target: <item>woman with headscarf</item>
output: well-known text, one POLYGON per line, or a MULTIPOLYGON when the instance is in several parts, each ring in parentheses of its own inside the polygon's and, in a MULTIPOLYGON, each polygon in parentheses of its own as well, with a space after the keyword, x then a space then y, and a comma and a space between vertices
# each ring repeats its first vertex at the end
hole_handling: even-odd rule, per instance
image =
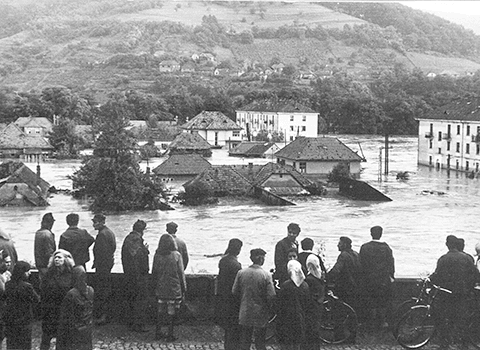
POLYGON ((299 350, 302 345, 304 345, 306 336, 306 325, 305 321, 306 317, 306 311, 311 303, 310 298, 309 287, 305 281, 305 277, 303 273, 301 264, 296 260, 290 260, 287 264, 287 268, 289 279, 282 284, 277 295, 277 322, 276 326, 278 339, 282 349, 287 350, 299 350))
POLYGON ((152 272, 155 288, 155 294, 157 298, 158 304, 156 326, 156 339, 165 338, 166 341, 171 342, 175 341, 174 328, 176 314, 183 301, 186 290, 186 282, 182 257, 178 251, 173 237, 169 234, 165 234, 160 237, 158 247, 154 256, 152 272), (168 334, 161 333, 162 316, 164 316, 168 325, 168 334))
POLYGON ((319 333, 322 304, 324 300, 325 292, 325 282, 321 267, 319 258, 315 254, 310 254, 306 260, 306 264, 308 273, 304 281, 308 284, 311 298, 310 299, 310 306, 307 310, 306 315, 306 343, 305 350, 316 350, 320 349, 320 344, 319 333))
POLYGON ((49 261, 47 271, 42 279, 40 283, 42 318, 42 334, 40 350, 49 350, 51 339, 57 337, 57 330, 60 313, 60 307, 65 296, 72 287, 72 269, 75 264, 71 254, 67 250, 59 249, 54 252, 49 261))
POLYGON ((216 308, 217 322, 224 330, 224 350, 235 350, 239 348, 241 328, 239 324, 239 312, 240 304, 238 298, 234 297, 232 293, 232 289, 237 273, 241 268, 241 264, 238 260, 237 257, 241 250, 243 244, 241 240, 235 238, 230 240, 224 256, 219 260, 219 272, 217 278, 217 299, 216 308))
POLYGON ((29 263, 22 261, 18 261, 14 267, 10 281, 5 284, 5 310, 4 319, 6 326, 7 349, 24 350, 31 350, 33 315, 33 305, 40 301, 40 297, 35 291, 32 285, 28 281, 31 267, 29 263))
POLYGON ((87 285, 87 275, 83 265, 78 265, 72 269, 72 276, 73 288, 68 291, 61 305, 56 350, 93 350, 92 339, 93 309, 94 291, 92 287, 87 285))

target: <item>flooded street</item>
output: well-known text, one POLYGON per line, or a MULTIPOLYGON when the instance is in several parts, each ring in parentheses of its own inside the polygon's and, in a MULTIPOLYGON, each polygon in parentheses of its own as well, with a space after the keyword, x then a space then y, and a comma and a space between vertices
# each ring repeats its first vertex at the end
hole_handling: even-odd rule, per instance
MULTIPOLYGON (((475 245, 480 239, 476 227, 480 204, 480 182, 453 171, 449 174, 424 167, 417 167, 417 137, 391 137, 390 162, 390 174, 378 181, 378 168, 379 148, 383 146, 383 138, 378 136, 338 136, 342 141, 361 154, 359 142, 367 160, 363 165, 361 180, 366 181, 390 197, 394 201, 381 203, 362 202, 345 199, 314 197, 294 199, 298 206, 286 207, 270 207, 254 200, 221 199, 219 204, 194 208, 173 204, 176 211, 131 212, 108 216, 107 225, 117 234, 117 246, 115 272, 121 272, 120 249, 124 237, 129 233, 133 223, 139 218, 148 222, 145 240, 149 243, 151 260, 161 234, 165 232, 165 224, 173 220, 179 224, 178 234, 186 241, 191 258, 187 273, 216 273, 219 258, 207 258, 203 255, 223 253, 229 239, 238 237, 245 243, 239 258, 244 266, 250 263, 248 256, 249 250, 260 246, 268 252, 265 268, 273 267, 274 244, 286 235, 286 227, 290 221, 299 223, 302 229, 300 240, 307 236, 325 247, 326 265, 333 265, 338 254, 336 246, 339 237, 345 235, 352 238, 354 250, 358 250, 361 244, 369 240, 369 228, 374 225, 384 226, 384 239, 393 248, 397 276, 415 276, 433 271, 437 258, 446 251, 445 238, 450 233, 466 239, 466 251, 473 255, 475 245), (396 180, 396 173, 400 171, 408 171, 411 177, 406 181, 396 180)), ((53 229, 58 243, 59 236, 66 229, 65 216, 72 211, 80 214, 80 226, 96 234, 91 225, 92 213, 88 212, 87 204, 62 194, 55 194, 50 199, 50 206, 46 208, 1 208, 0 227, 12 235, 21 259, 33 262, 33 248, 34 232, 38 229, 42 215, 47 212, 52 212, 57 220, 53 229)), ((67 177, 81 161, 55 161, 41 164, 42 177, 57 188, 71 188, 71 184, 67 177)), ((209 161, 213 164, 247 164, 250 160, 228 157, 225 150, 214 150, 214 154, 209 161)), ((152 168, 161 163, 163 158, 149 163, 152 168)), ((253 163, 262 164, 271 159, 255 159, 253 163)), ((34 172, 36 164, 28 164, 34 172)), ((91 270, 91 261, 86 268, 91 270)))

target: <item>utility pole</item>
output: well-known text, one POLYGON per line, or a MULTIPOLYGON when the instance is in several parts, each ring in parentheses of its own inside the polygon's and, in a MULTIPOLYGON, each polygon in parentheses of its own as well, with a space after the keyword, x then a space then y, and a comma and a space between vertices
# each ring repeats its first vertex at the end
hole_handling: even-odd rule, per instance
POLYGON ((388 175, 389 171, 389 136, 387 132, 385 135, 385 165, 384 174, 387 175, 388 175))

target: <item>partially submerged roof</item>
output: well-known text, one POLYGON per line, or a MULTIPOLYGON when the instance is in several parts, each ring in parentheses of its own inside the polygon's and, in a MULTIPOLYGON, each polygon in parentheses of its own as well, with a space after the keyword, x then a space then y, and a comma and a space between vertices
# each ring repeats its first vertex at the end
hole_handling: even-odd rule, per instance
POLYGON ((316 113, 314 110, 301 104, 289 99, 285 99, 275 100, 277 99, 269 100, 268 99, 261 101, 256 101, 244 107, 238 109, 238 111, 268 112, 276 112, 299 113, 316 113))
POLYGON ((152 171, 157 175, 194 175, 198 174, 207 169, 211 167, 210 163, 200 155, 194 153, 192 154, 180 154, 172 155, 161 164, 152 171))
POLYGON ((202 112, 186 123, 182 127, 183 129, 192 130, 242 130, 242 128, 229 118, 221 112, 217 111, 202 111, 202 112))
POLYGON ((48 132, 52 130, 53 124, 48 118, 44 117, 19 117, 14 123, 20 127, 26 127, 30 126, 39 127, 45 128, 48 132))
POLYGON ((182 132, 170 143, 169 148, 174 149, 180 150, 178 149, 193 150, 206 150, 211 149, 211 145, 202 137, 197 133, 182 132))
POLYGON ((230 155, 241 156, 249 156, 251 157, 264 155, 271 147, 276 144, 273 142, 261 142, 257 141, 251 142, 247 141, 243 141, 230 151, 229 152, 230 155))
POLYGON ((326 137, 297 137, 294 141, 275 153, 275 157, 298 161, 361 161, 362 157, 348 147, 336 138, 326 137))
POLYGON ((302 187, 305 187, 313 185, 312 181, 311 181, 305 177, 293 167, 289 165, 282 165, 278 163, 268 162, 270 163, 265 164, 256 175, 254 180, 254 184, 258 186, 263 184, 262 183, 266 180, 273 174, 289 175, 293 177, 302 187))
POLYGON ((459 98, 452 102, 441 107, 435 109, 429 112, 416 120, 434 120, 457 121, 473 121, 477 122, 480 121, 480 98, 466 97, 468 98, 459 98))
POLYGON ((32 136, 25 134, 16 124, 12 123, 6 127, 2 130, 0 130, 0 149, 22 149, 24 150, 29 148, 40 149, 54 149, 43 137, 36 136, 32 136))

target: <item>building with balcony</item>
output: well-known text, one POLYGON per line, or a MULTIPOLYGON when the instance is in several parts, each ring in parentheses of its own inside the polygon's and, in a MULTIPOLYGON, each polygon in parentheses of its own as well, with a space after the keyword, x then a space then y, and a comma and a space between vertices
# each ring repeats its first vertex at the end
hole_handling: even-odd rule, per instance
POLYGON ((458 99, 449 104, 435 110, 422 117, 417 119, 419 123, 418 158, 418 164, 434 167, 438 169, 450 169, 467 172, 479 172, 480 168, 480 99, 470 98, 458 99))
POLYGON ((236 111, 236 122, 243 128, 242 135, 243 138, 251 139, 257 133, 261 131, 266 131, 271 134, 276 133, 284 135, 286 141, 293 141, 297 136, 312 137, 318 137, 318 124, 319 114, 309 108, 289 100, 273 100, 275 101, 265 100, 267 101, 254 102, 236 111))

